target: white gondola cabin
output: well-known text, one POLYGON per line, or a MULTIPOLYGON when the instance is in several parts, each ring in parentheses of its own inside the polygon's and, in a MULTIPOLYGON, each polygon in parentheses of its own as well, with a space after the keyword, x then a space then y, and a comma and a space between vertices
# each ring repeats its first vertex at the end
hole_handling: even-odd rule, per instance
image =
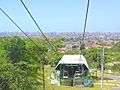
POLYGON ((85 77, 87 77, 89 73, 89 68, 86 60, 84 56, 82 55, 64 55, 55 68, 54 76, 55 82, 55 84, 62 85, 74 86, 79 85, 83 85, 85 77))

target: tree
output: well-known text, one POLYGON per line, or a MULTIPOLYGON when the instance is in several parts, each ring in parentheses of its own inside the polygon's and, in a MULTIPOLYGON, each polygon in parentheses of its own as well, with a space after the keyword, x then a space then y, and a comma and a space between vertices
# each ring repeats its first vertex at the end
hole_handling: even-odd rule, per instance
POLYGON ((97 49, 91 48, 93 49, 84 49, 82 52, 82 53, 85 57, 88 63, 89 67, 93 68, 100 69, 101 65, 101 61, 100 50, 102 49, 98 48, 95 48, 97 49))
POLYGON ((38 48, 34 47, 36 46, 31 44, 27 45, 28 43, 25 42, 25 39, 21 38, 17 36, 14 37, 10 37, 6 38, 1 41, 0 42, 1 43, 0 46, 0 67, 1 65, 0 70, 0 88, 4 90, 34 90, 39 89, 41 84, 41 78, 39 77, 41 72, 40 69, 41 69, 40 64, 41 66, 41 61, 39 52, 38 48), (6 86, 3 85, 4 82, 6 86))
POLYGON ((20 38, 17 36, 10 38, 6 40, 4 44, 4 48, 6 51, 6 53, 9 58, 9 61, 10 59, 12 63, 16 63, 20 61, 21 60, 25 60, 26 58, 25 59, 26 53, 25 42, 20 38), (6 41, 7 41, 7 42, 6 43, 6 41))
POLYGON ((118 42, 114 44, 111 50, 114 51, 119 52, 120 50, 120 42, 118 42))
POLYGON ((114 72, 119 72, 120 70, 120 64, 118 63, 119 64, 114 64, 111 69, 112 69, 114 75, 114 72))
POLYGON ((84 48, 85 50, 85 45, 82 41, 80 47, 81 52, 84 48))
POLYGON ((54 40, 52 40, 52 44, 57 48, 65 47, 64 46, 63 41, 64 43, 65 39, 66 38, 61 37, 63 38, 58 38, 54 40))

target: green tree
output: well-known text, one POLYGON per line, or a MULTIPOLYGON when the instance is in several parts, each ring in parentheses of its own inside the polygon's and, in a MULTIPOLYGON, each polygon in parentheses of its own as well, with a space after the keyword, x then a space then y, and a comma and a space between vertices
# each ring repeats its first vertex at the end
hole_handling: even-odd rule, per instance
POLYGON ((39 51, 38 48, 34 47, 36 46, 31 44, 27 45, 26 44, 25 39, 16 36, 14 37, 9 37, 4 39, 0 41, 0 66, 1 64, 0 71, 0 88, 4 90, 36 90, 40 88, 41 82, 40 73, 41 75, 41 69, 40 65, 41 61, 41 52, 39 55, 39 51), (5 83, 6 86, 5 87, 3 83, 5 83))
POLYGON ((113 72, 114 75, 114 72, 119 72, 120 70, 120 64, 118 63, 119 64, 114 64, 111 68, 113 72))
POLYGON ((55 49, 60 48, 66 46, 62 43, 65 41, 65 38, 61 37, 63 38, 58 38, 54 40, 52 40, 52 44, 57 48, 55 49))
POLYGON ((116 42, 118 43, 115 43, 111 49, 112 51, 116 51, 119 52, 120 50, 120 42, 116 42))
POLYGON ((5 41, 4 46, 4 47, 6 51, 6 53, 9 58, 9 61, 10 59, 12 63, 16 63, 20 61, 21 60, 25 60, 26 58, 25 59, 26 53, 25 42, 20 38, 17 36, 10 38, 9 39, 5 41), (7 41, 7 42, 6 43, 6 41, 7 41))
POLYGON ((82 41, 81 43, 80 48, 81 51, 85 49, 85 45, 82 41))

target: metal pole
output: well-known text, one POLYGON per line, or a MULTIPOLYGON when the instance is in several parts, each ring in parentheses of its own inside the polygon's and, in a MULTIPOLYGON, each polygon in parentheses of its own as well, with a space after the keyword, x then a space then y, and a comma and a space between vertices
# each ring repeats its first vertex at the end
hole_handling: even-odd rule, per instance
POLYGON ((101 63, 101 88, 103 88, 104 82, 104 46, 102 50, 101 63))
POLYGON ((45 90, 45 80, 44 69, 44 63, 45 57, 44 55, 44 60, 42 61, 42 65, 43 77, 43 90, 45 90))

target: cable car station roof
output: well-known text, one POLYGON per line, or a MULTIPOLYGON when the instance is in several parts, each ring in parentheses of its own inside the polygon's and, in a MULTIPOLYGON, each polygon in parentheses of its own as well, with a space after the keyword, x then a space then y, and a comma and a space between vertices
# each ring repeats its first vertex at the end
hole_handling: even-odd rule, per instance
POLYGON ((81 64, 85 66, 86 66, 86 67, 89 71, 89 68, 86 60, 84 56, 82 55, 64 55, 57 65, 55 69, 56 70, 58 70, 60 65, 60 64, 65 65, 65 64, 68 65, 77 65, 81 64))

